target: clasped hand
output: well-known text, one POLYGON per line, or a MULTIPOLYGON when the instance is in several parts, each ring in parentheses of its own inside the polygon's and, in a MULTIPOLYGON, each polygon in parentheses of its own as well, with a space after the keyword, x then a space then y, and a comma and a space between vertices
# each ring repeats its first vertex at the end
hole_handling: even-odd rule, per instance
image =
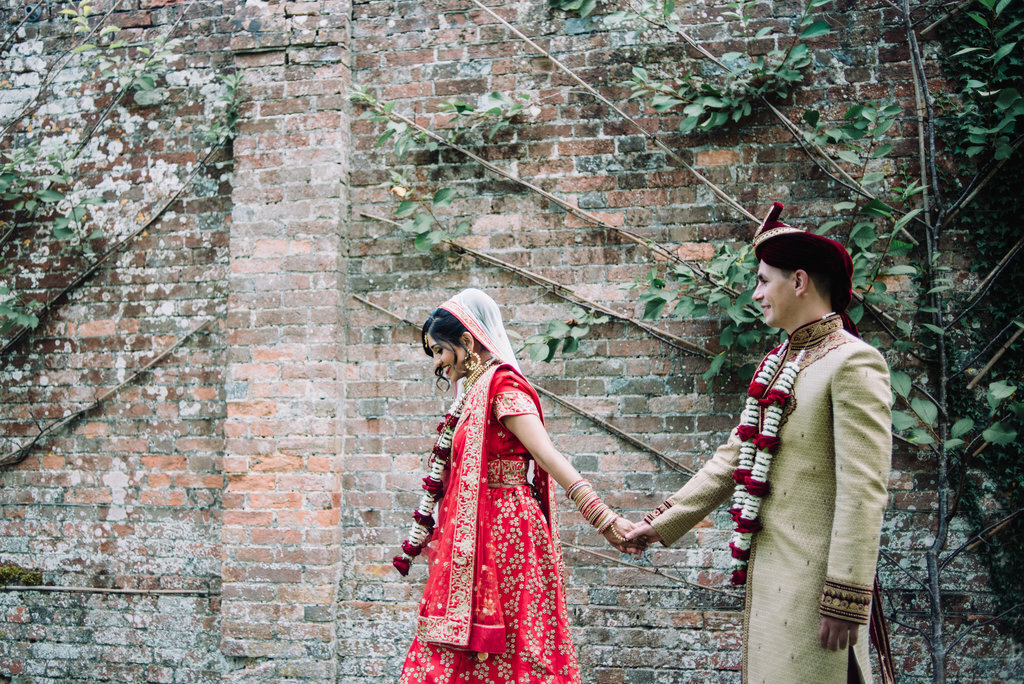
POLYGON ((659 541, 661 537, 646 523, 636 524, 623 517, 619 516, 603 534, 608 543, 622 553, 638 556, 645 550, 651 541, 659 541))

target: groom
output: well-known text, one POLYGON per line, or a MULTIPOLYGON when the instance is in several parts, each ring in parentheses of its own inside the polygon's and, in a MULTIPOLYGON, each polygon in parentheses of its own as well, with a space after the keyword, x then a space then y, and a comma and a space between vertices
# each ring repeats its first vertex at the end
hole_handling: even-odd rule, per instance
POLYGON ((765 358, 752 381, 738 427, 698 473, 626 536, 642 545, 657 540, 669 546, 729 498, 735 529, 730 546, 734 560, 733 583, 746 585, 743 661, 743 683, 814 682, 823 684, 872 681, 865 626, 869 621, 881 523, 888 497, 887 486, 891 453, 889 372, 880 353, 861 339, 845 311, 852 297, 852 260, 841 243, 796 229, 778 220, 783 206, 777 201, 753 239, 759 264, 754 299, 761 307, 766 324, 785 331, 788 339, 765 358))

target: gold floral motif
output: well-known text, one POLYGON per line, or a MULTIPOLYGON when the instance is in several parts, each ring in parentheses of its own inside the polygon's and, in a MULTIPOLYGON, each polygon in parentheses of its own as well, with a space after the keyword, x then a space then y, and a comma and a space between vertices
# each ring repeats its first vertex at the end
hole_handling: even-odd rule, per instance
POLYGON ((529 414, 530 415, 539 415, 533 400, 529 395, 521 391, 507 391, 496 394, 494 399, 493 412, 496 419, 500 420, 508 416, 529 414))

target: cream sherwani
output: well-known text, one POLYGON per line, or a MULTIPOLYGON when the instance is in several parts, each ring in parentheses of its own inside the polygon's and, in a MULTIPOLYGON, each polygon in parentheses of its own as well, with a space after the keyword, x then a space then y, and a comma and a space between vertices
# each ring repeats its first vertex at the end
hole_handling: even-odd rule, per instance
MULTIPOLYGON (((872 681, 868 652, 868 617, 883 514, 888 498, 887 485, 891 454, 890 385, 887 365, 877 350, 844 330, 838 316, 831 316, 793 332, 785 360, 805 352, 778 434, 781 444, 772 461, 768 478, 771 488, 759 511, 763 529, 754 535, 748 569, 744 622, 743 682, 751 684, 846 684, 848 649, 832 652, 820 648, 817 640, 822 614, 861 623, 854 653, 862 682, 872 681)), ((727 441, 689 482, 666 502, 666 508, 651 523, 668 546, 732 496, 740 443, 735 429, 727 441)))

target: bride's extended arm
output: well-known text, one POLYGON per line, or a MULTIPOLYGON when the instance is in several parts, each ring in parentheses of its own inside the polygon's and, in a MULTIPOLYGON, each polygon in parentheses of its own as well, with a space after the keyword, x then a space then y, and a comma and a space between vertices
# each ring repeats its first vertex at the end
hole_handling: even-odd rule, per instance
MULTIPOLYGON (((538 466, 550 475, 563 489, 568 490, 575 484, 582 480, 581 476, 564 455, 559 452, 552 442, 539 416, 532 414, 505 416, 502 422, 513 433, 532 455, 538 466)), ((634 542, 626 542, 625 535, 633 529, 633 523, 623 517, 617 517, 602 533, 611 545, 624 552, 635 553, 641 550, 634 542)))

